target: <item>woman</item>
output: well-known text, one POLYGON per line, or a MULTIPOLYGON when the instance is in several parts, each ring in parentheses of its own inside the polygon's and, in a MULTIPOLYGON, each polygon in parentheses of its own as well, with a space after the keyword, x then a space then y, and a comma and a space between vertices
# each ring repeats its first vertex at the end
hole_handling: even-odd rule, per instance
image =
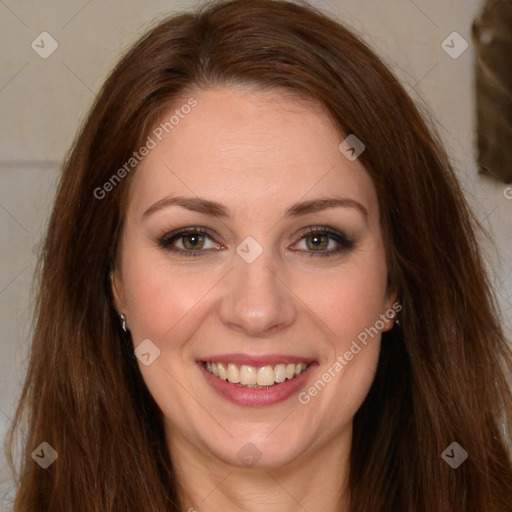
POLYGON ((512 511, 512 466, 508 444, 512 430, 512 398, 506 380, 512 369, 512 357, 501 329, 494 300, 475 239, 475 224, 443 149, 395 77, 353 33, 309 7, 275 0, 235 0, 211 5, 198 14, 186 14, 162 22, 133 47, 109 76, 65 163, 43 251, 38 304, 30 365, 15 422, 29 412, 26 445, 14 510, 165 511, 507 511, 512 511))

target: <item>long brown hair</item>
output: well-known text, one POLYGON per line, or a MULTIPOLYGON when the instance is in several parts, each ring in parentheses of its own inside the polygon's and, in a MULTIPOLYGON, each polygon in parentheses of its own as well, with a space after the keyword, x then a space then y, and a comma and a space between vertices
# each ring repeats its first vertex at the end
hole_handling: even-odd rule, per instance
MULTIPOLYGON (((276 0, 235 0, 214 3, 195 14, 178 15, 157 25, 126 54, 107 79, 65 162, 40 261, 37 304, 29 368, 14 423, 27 426, 15 504, 16 512, 41 511, 180 511, 180 492, 165 441, 162 414, 143 383, 129 338, 121 330, 112 302, 109 280, 122 224, 129 174, 99 200, 97 192, 145 141, 149 132, 173 99, 194 87, 208 88, 221 84, 251 84, 262 87, 283 87, 320 102, 344 134, 355 133, 367 148, 359 157, 371 177, 378 197, 389 272, 389 285, 397 288, 403 309, 400 314, 401 326, 384 334, 376 378, 366 399, 355 417, 349 484, 351 512, 512 511, 512 465, 507 443, 512 431, 512 396, 505 377, 512 369, 512 356, 501 329, 497 307, 474 234, 479 226, 468 207, 442 146, 394 75, 368 47, 348 29, 306 5, 276 0), (58 452, 58 460, 45 470, 31 459, 32 450, 46 441, 58 452), (470 457, 455 470, 440 455, 453 442, 459 443, 470 457)), ((8 439, 11 446, 18 431, 13 425, 8 439)))

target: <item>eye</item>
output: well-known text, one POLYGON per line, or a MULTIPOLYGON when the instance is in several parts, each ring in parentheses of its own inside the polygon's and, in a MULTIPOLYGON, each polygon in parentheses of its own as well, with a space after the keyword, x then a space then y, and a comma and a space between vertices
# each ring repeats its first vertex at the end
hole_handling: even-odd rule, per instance
MULTIPOLYGON (((206 255, 210 250, 219 250, 224 247, 215 241, 213 236, 208 229, 200 227, 189 227, 170 232, 166 232, 157 238, 158 245, 166 250, 179 256, 192 257, 197 257, 206 255)), ((306 254, 309 256, 320 256, 324 257, 333 256, 353 247, 355 243, 348 238, 345 234, 334 229, 323 226, 317 227, 310 227, 305 231, 300 234, 299 240, 290 248, 294 251, 306 254)))
POLYGON ((165 249, 176 254, 186 256, 197 256, 204 255, 209 250, 221 248, 220 244, 214 242, 212 235, 206 229, 198 227, 182 228, 170 233, 166 233, 158 238, 158 244, 165 249))
POLYGON ((300 240, 294 245, 299 248, 299 252, 306 252, 310 256, 319 256, 326 257, 338 254, 354 246, 354 242, 343 233, 324 226, 310 227, 300 235, 300 240))

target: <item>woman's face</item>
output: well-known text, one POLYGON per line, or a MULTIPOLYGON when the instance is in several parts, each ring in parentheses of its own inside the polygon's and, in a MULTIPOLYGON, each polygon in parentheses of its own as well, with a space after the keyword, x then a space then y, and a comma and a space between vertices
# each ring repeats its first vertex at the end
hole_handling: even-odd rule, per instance
POLYGON ((372 384, 378 358, 381 332, 392 328, 390 309, 396 298, 387 290, 387 268, 379 223, 378 202, 372 182, 357 159, 351 161, 337 148, 342 141, 324 111, 281 91, 265 92, 232 87, 191 92, 198 105, 180 110, 190 97, 176 104, 163 123, 178 109, 182 115, 167 135, 161 128, 149 135, 155 142, 132 181, 113 286, 118 310, 126 315, 144 381, 162 411, 171 452, 241 466, 281 467, 333 448, 350 446, 352 420, 372 384))

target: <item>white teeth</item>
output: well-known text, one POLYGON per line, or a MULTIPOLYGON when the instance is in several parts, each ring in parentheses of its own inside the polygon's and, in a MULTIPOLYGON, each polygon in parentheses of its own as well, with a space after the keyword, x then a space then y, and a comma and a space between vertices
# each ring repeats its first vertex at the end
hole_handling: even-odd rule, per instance
POLYGON ((223 363, 217 363, 218 375, 222 380, 227 380, 227 370, 223 363))
POLYGON ((236 365, 231 363, 228 364, 227 375, 227 380, 232 383, 239 383, 239 371, 236 365))
MULTIPOLYGON (((295 375, 297 376, 305 369, 306 365, 304 363, 300 363, 295 366, 295 375)), ((213 368, 212 369, 213 371, 213 368)))
POLYGON ((294 377, 295 373, 295 365, 293 364, 287 364, 286 369, 286 376, 288 379, 292 379, 294 377))
POLYGON ((255 367, 247 365, 241 365, 240 368, 234 363, 206 362, 205 366, 208 372, 217 377, 223 380, 227 380, 234 384, 238 384, 249 387, 266 387, 292 379, 304 372, 308 366, 307 362, 295 364, 291 363, 281 363, 274 366, 268 365, 260 367, 255 367))
POLYGON ((274 379, 276 383, 284 382, 286 379, 286 366, 283 364, 277 364, 274 369, 274 379))
POLYGON ((269 386, 274 384, 274 371, 272 366, 264 366, 259 369, 257 375, 257 384, 263 386, 269 386))
POLYGON ((257 377, 255 369, 252 366, 242 365, 240 369, 239 380, 240 384, 245 385, 255 385, 257 382, 257 377))

